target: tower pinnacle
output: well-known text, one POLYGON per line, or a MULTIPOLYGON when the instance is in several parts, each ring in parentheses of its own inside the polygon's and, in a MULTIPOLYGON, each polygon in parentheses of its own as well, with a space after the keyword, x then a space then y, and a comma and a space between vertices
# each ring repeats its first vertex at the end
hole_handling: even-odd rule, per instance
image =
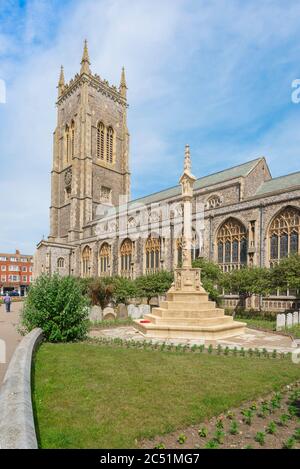
POLYGON ((125 75, 125 69, 123 65, 122 70, 120 83, 119 90, 121 95, 125 98, 126 98, 127 92, 127 87, 125 75))
POLYGON ((90 74, 90 67, 89 69, 90 62, 89 55, 88 51, 87 40, 84 41, 84 46, 82 58, 81 63, 81 68, 80 73, 83 74, 83 73, 90 74))
POLYGON ((58 87, 58 96, 61 96, 64 90, 65 83, 64 74, 64 70, 63 66, 61 66, 60 75, 58 84, 57 89, 58 87))

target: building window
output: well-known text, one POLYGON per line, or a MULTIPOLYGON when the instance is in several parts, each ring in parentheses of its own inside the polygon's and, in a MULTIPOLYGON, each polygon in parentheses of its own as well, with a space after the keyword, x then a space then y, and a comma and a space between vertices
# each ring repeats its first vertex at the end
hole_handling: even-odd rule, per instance
POLYGON ((1 276, 1 281, 4 282, 6 282, 6 276, 4 275, 1 276))
POLYGON ((91 274, 91 248, 88 246, 86 246, 83 251, 82 258, 82 273, 83 277, 89 277, 91 274))
POLYGON ((27 267, 23 266, 22 268, 22 272, 27 272, 27 267))
POLYGON ((242 266, 247 264, 247 232, 244 226, 238 221, 232 218, 230 218, 223 223, 219 229, 217 236, 217 248, 218 262, 222 270, 226 272, 236 268, 240 268, 242 266))
POLYGON ((57 259, 57 267, 60 268, 64 268, 65 264, 65 262, 64 258, 61 257, 57 259))
POLYGON ((13 257, 11 257, 10 260, 12 262, 17 262, 17 258, 13 257))
POLYGON ((103 186, 101 186, 101 190, 100 197, 102 202, 110 203, 111 201, 111 189, 107 187, 103 186))
POLYGON ((27 282, 27 276, 22 276, 22 278, 23 282, 27 282))
POLYGON ((160 238, 156 237, 149 236, 145 243, 146 263, 146 274, 149 274, 157 272, 160 268, 161 247, 161 243, 160 238))
POLYGON ((132 276, 132 268, 133 248, 133 244, 131 240, 127 238, 122 242, 120 250, 121 275, 121 276, 129 278, 133 277, 132 276))
POLYGON ((75 144, 75 124, 73 120, 72 119, 71 126, 71 156, 72 160, 74 158, 75 144))
POLYGON ((300 211, 291 207, 287 207, 279 212, 275 217, 271 223, 268 234, 270 247, 270 265, 273 265, 281 259, 287 257, 291 254, 300 253, 299 239, 300 229, 300 211))
POLYGON ((207 201, 205 207, 208 210, 216 208, 220 206, 222 202, 220 197, 216 195, 212 195, 207 201))
POLYGON ((0 261, 7 261, 7 257, 1 256, 0 259, 0 261))
POLYGON ((14 265, 10 265, 8 270, 12 272, 20 271, 19 270, 19 266, 14 265))
POLYGON ((1 268, 2 271, 6 271, 6 266, 4 265, 2 265, 1 268))
POLYGON ((99 254, 99 275, 109 275, 110 271, 110 247, 108 243, 103 243, 100 249, 99 254))
POLYGON ((97 127, 97 158, 103 160, 104 160, 104 138, 105 128, 103 123, 101 122, 100 122, 97 127))
POLYGON ((114 132, 112 128, 113 127, 108 127, 107 132, 106 152, 106 158, 108 163, 112 164, 113 162, 113 142, 114 132))
POLYGON ((69 127, 70 126, 66 125, 65 130, 65 159, 66 163, 69 163, 70 155, 70 138, 69 127))

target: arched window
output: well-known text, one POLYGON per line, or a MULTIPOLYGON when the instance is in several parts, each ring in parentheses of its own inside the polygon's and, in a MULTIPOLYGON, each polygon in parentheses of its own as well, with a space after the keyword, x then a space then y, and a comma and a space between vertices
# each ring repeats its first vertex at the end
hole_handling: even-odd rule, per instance
POLYGON ((112 164, 113 162, 113 142, 114 132, 112 128, 113 127, 108 127, 107 131, 106 150, 106 156, 107 162, 112 164))
POLYGON ((100 122, 97 127, 97 158, 103 160, 104 160, 104 138, 105 128, 103 123, 101 122, 100 122))
POLYGON ((131 240, 127 238, 122 242, 120 250, 120 258, 121 276, 129 278, 133 277, 132 276, 132 270, 133 248, 133 244, 131 240))
POLYGON ((101 276, 110 274, 110 247, 108 243, 103 243, 100 249, 99 254, 99 275, 101 276))
POLYGON ((91 248, 88 246, 86 246, 83 251, 82 256, 82 273, 83 277, 89 277, 91 274, 91 248))
POLYGON ((73 120, 72 119, 71 126, 71 157, 73 160, 74 156, 75 140, 75 124, 73 120))
POLYGON ((57 267, 60 268, 64 268, 65 264, 65 262, 64 258, 61 257, 57 259, 57 267))
POLYGON ((217 239, 217 248, 218 262, 221 268, 226 272, 236 268, 239 268, 247 263, 247 233, 245 227, 238 221, 233 218, 230 218, 224 222, 218 230, 217 239))
POLYGON ((160 238, 156 237, 149 236, 145 243, 146 265, 146 274, 149 274, 157 272, 160 268, 161 247, 161 243, 160 238))
POLYGON ((220 206, 222 202, 220 197, 217 195, 212 195, 207 201, 205 207, 207 210, 216 208, 220 206))
POLYGON ((70 136, 69 127, 70 126, 66 125, 65 130, 65 159, 66 163, 69 163, 70 157, 70 136))
POLYGON ((300 253, 299 239, 300 229, 300 210, 291 207, 287 207, 279 212, 272 221, 268 233, 270 249, 270 262, 271 266, 281 259, 290 255, 291 254, 300 253))

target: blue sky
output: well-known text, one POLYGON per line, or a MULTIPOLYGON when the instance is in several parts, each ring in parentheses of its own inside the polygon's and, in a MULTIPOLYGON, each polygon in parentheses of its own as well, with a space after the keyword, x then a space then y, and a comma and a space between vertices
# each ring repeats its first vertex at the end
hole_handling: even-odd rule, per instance
POLYGON ((52 155, 52 135, 56 119, 55 98, 60 65, 64 65, 67 81, 79 70, 83 39, 88 38, 92 71, 118 85, 122 66, 126 68, 129 104, 128 121, 131 138, 132 197, 137 197, 177 184, 181 171, 185 143, 190 143, 194 174, 199 177, 263 155, 267 158, 273 177, 299 170, 300 126, 300 106, 291 102, 291 82, 300 76, 300 2, 296 0, 254 0, 250 1, 226 0, 71 0, 62 2, 57 0, 0 0, 0 78, 6 82, 7 102, 0 105, 0 199, 2 203, 2 220, 0 234, 0 251, 11 251, 17 248, 30 253, 43 235, 47 236, 49 230, 50 174, 52 155))

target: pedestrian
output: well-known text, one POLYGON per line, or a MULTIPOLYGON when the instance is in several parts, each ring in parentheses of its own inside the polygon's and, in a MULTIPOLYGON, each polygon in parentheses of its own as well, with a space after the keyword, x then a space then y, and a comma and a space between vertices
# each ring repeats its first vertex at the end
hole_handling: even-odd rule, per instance
POLYGON ((6 295, 4 297, 4 303, 6 307, 6 312, 8 313, 10 312, 11 302, 11 298, 9 294, 7 292, 6 295))

